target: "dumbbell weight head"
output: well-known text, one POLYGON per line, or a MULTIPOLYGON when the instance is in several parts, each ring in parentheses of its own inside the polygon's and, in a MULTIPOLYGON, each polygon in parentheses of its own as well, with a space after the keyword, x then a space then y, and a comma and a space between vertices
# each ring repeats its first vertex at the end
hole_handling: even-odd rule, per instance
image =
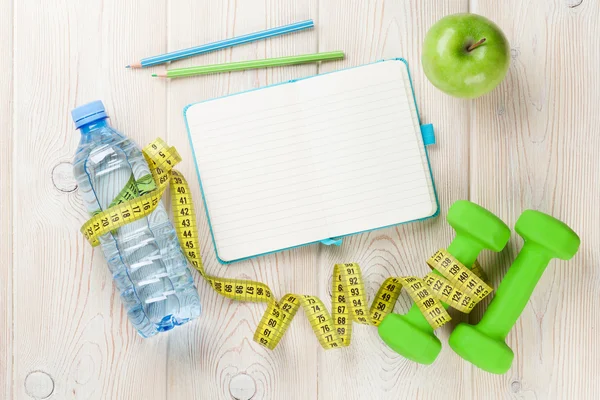
POLYGON ((454 351, 464 359, 486 371, 497 374, 504 374, 510 367, 514 358, 514 354, 512 350, 505 342, 505 337, 494 337, 480 331, 476 325, 460 323, 453 331, 449 339, 449 344, 454 351))
MULTIPOLYGON (((478 254, 482 249, 488 249, 497 252, 501 251, 506 245, 510 237, 510 230, 506 224, 495 215, 486 209, 474 203, 464 200, 458 200, 450 208, 447 215, 447 221, 453 227, 456 232, 456 238, 450 246, 456 247, 455 243, 457 239, 460 241, 462 237, 468 238, 467 245, 473 252, 478 254)), ((471 265, 476 260, 460 262, 471 265)), ((449 246, 448 250, 452 253, 449 246)))
POLYGON ((568 260, 572 258, 578 250, 580 243, 580 239, 576 233, 567 225, 563 222, 542 212, 531 210, 525 210, 519 218, 515 226, 515 231, 524 239, 525 243, 532 244, 534 243, 543 247, 550 258, 557 258, 563 260, 568 260))

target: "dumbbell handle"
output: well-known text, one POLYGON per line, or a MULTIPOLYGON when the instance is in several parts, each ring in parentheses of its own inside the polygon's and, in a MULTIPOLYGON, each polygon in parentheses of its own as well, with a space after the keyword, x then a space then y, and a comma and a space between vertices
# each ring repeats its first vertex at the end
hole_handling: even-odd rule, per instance
POLYGON ((477 326, 479 331, 498 340, 504 340, 518 319, 530 298, 539 280, 552 258, 543 247, 533 242, 525 242, 523 247, 503 278, 491 302, 477 326))
MULTIPOLYGON (((482 249, 476 242, 465 234, 458 233, 446 250, 469 269, 471 268, 482 249)), ((413 325, 417 326, 423 330, 433 330, 417 305, 413 303, 413 305, 407 313, 405 317, 410 320, 413 325)), ((441 302, 446 309, 449 307, 446 303, 441 302)), ((433 272, 441 276, 441 274, 436 270, 433 272)))
MULTIPOLYGON (((475 240, 464 234, 458 233, 447 249, 447 251, 455 257, 459 261, 470 269, 476 260, 479 254, 483 249, 482 247, 475 244, 475 240)), ((440 275, 441 275, 437 270, 433 270, 440 275)))

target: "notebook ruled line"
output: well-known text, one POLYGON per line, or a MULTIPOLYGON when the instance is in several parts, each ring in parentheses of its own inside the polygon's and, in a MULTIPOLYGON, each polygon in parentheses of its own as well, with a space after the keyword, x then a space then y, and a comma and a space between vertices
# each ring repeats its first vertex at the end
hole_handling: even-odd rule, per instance
MULTIPOLYGON (((254 114, 255 118, 251 120, 240 120, 236 117, 236 122, 216 128, 211 128, 204 123, 198 126, 208 132, 212 132, 216 129, 220 131, 229 129, 233 127, 250 125, 257 122, 262 126, 269 126, 269 124, 265 125, 264 122, 268 120, 285 117, 287 122, 302 120, 307 116, 309 117, 313 114, 320 114, 325 110, 330 113, 345 109, 357 107, 363 108, 367 105, 377 102, 388 102, 398 100, 396 96, 390 96, 386 98, 382 98, 378 96, 376 100, 366 101, 360 101, 356 104, 352 104, 344 103, 343 107, 330 109, 325 106, 330 105, 337 105, 341 102, 333 102, 326 105, 313 106, 300 108, 294 111, 290 111, 280 114, 270 114, 272 109, 261 110, 254 114), (301 114, 299 118, 293 119, 286 119, 291 116, 301 114), (260 115, 262 113, 267 115, 260 115)), ((352 101, 360 100, 369 96, 378 95, 378 92, 367 96, 356 97, 352 101)), ((207 135, 205 139, 209 139, 216 137, 215 135, 207 135)), ((286 108, 294 109, 293 105, 286 108)), ((229 119, 224 120, 229 122, 229 119)))
MULTIPOLYGON (((270 135, 275 135, 275 138, 259 142, 254 141, 252 145, 255 146, 259 146, 264 144, 278 141, 281 142, 281 136, 275 134, 280 134, 283 132, 288 132, 301 129, 306 127, 306 125, 302 127, 295 127, 291 129, 281 129, 261 134, 253 137, 245 137, 245 139, 251 139, 255 137, 270 137, 270 135)), ((206 144, 202 146, 202 153, 210 153, 209 149, 217 147, 223 150, 231 150, 239 148, 239 144, 235 142, 231 143, 218 143, 210 145, 206 144), (234 146, 226 146, 231 144, 234 146)), ((287 134, 286 139, 294 138, 300 136, 307 136, 306 131, 300 131, 299 133, 291 135, 287 134)), ((361 124, 369 121, 382 119, 380 115, 376 115, 361 120, 361 124)), ((373 128, 392 123, 397 124, 397 121, 387 121, 373 125, 369 125, 370 128, 373 128)), ((331 130, 331 127, 327 126, 316 130, 312 130, 311 133, 321 132, 331 130)), ((397 127, 398 129, 409 128, 413 128, 413 124, 408 125, 402 125, 397 127)), ((346 133, 368 128, 366 127, 361 127, 356 129, 345 131, 346 133)), ((286 142, 287 145, 310 142, 310 138, 308 141, 292 143, 286 142)), ((340 132, 332 135, 327 136, 331 138, 344 133, 344 132, 340 132)), ((345 140, 351 140, 355 137, 350 137, 345 140)))
MULTIPOLYGON (((383 82, 373 86, 366 86, 329 95, 312 99, 309 100, 315 101, 320 98, 331 97, 339 95, 347 95, 354 92, 359 91, 370 88, 374 89, 382 86, 389 87, 395 81, 383 82)), ((305 101, 300 101, 300 102, 282 105, 269 108, 270 110, 274 110, 282 108, 293 107, 305 105, 305 101)), ((194 128, 198 127, 202 127, 208 124, 220 122, 223 120, 221 119, 217 119, 213 120, 202 120, 202 126, 193 126, 194 128)), ((387 93, 385 92, 400 89, 392 87, 391 89, 380 91, 375 91, 375 93, 387 93)), ((246 113, 244 114, 240 114, 239 117, 243 117, 251 115, 254 117, 255 113, 246 113)), ((339 101, 333 100, 330 102, 324 105, 337 103, 339 101)), ((357 96, 352 97, 357 99, 357 96)))
MULTIPOLYGON (((297 148, 302 145, 307 145, 314 141, 314 138, 310 138, 300 141, 289 142, 282 145, 280 139, 272 139, 274 140, 258 143, 254 143, 251 147, 259 147, 259 145, 270 142, 279 142, 279 146, 276 147, 260 146, 261 150, 275 151, 276 150, 286 148, 293 146, 297 148)), ((327 137, 331 140, 336 139, 336 144, 354 141, 360 139, 369 138, 372 134, 371 130, 368 133, 357 136, 351 136, 345 135, 341 132, 327 137), (337 137, 343 137, 340 139, 337 137)), ((399 129, 411 127, 411 126, 399 127, 395 126, 391 129, 381 130, 378 132, 397 132, 399 129)), ((245 153, 236 153, 236 157, 242 157, 256 153, 256 150, 252 150, 245 153)), ((393 123, 388 121, 380 124, 372 125, 371 128, 380 128, 391 123, 393 123)), ((288 138, 294 138, 308 135, 302 132, 294 135, 289 135, 288 138)), ((210 157, 210 154, 206 155, 203 155, 204 160, 209 162, 215 159, 210 157)), ((353 130, 345 131, 346 134, 366 129, 362 127, 353 130)), ((249 147, 243 147, 244 151, 249 147)), ((233 149, 238 150, 239 147, 233 149)))
MULTIPOLYGON (((382 171, 376 160, 375 163, 353 169, 341 170, 335 181, 337 185, 347 184, 349 180, 355 179, 372 177, 374 175, 382 175, 382 171), (358 171, 364 171, 367 173, 353 174, 358 171), (343 179, 343 177, 350 175, 350 179, 343 179)), ((304 173, 289 176, 275 180, 271 179, 267 181, 271 184, 271 189, 283 193, 288 193, 280 190, 285 186, 289 186, 290 181, 297 185, 312 182, 314 177, 311 180, 311 173, 302 172, 304 173), (275 185, 282 182, 287 185, 275 185), (310 177, 307 179, 299 180, 299 178, 310 177)), ((251 184, 233 187, 230 186, 223 190, 211 191, 210 193, 218 199, 220 195, 224 195, 226 199, 232 192, 254 187, 262 183, 268 183, 265 181, 256 181, 251 184)), ((386 164, 386 166, 392 166, 396 168, 407 167, 413 167, 413 169, 405 169, 403 174, 407 177, 414 173, 419 172, 419 169, 414 170, 414 164, 403 164, 407 159, 399 159, 392 162, 395 164, 386 164)), ((253 191, 244 191, 244 195, 250 196, 256 193, 266 192, 262 189, 258 189, 253 191)), ((408 160, 418 157, 412 155, 408 160)), ((321 193, 329 193, 326 191, 321 191, 321 193)))
MULTIPOLYGON (((340 185, 345 184, 351 180, 361 178, 367 178, 381 173, 381 171, 376 171, 365 174, 352 174, 353 172, 365 170, 370 167, 378 167, 377 161, 375 164, 372 164, 367 167, 361 166, 354 169, 347 169, 349 170, 340 169, 340 173, 336 179, 336 183, 340 185), (339 177, 345 175, 350 175, 350 179, 339 179, 339 177)), ((293 176, 288 176, 275 180, 271 179, 267 182, 271 184, 270 190, 277 191, 282 194, 287 193, 280 190, 285 186, 279 186, 274 183, 280 181, 288 182, 292 182, 297 185, 304 183, 312 182, 314 178, 299 181, 290 179, 310 175, 309 172, 293 176)), ((237 186, 233 189, 230 187, 221 191, 212 191, 209 193, 217 198, 217 196, 223 194, 226 198, 230 196, 232 190, 240 190, 246 188, 254 187, 263 182, 257 181, 253 181, 252 183, 242 186, 237 186)), ((410 156, 412 157, 395 160, 394 163, 402 163, 417 157, 419 156, 410 156)), ((245 192, 243 193, 247 196, 257 193, 265 192, 263 189, 258 189, 254 191, 245 192)), ((414 172, 405 171, 404 176, 409 176, 414 172)), ((414 166, 414 164, 400 164, 407 166, 414 166)), ((323 191, 321 193, 329 193, 332 191, 323 191)), ((417 170, 414 173, 422 172, 423 171, 417 170)), ((392 166, 393 164, 386 164, 392 166)))
MULTIPOLYGON (((221 237, 219 239, 231 239, 239 237, 246 237, 248 234, 240 234, 239 236, 221 237)), ((404 206, 408 208, 416 206, 423 204, 420 202, 415 202, 404 206)), ((381 211, 369 213, 370 216, 377 215, 383 213, 390 213, 386 209, 385 211, 381 211)), ((267 235, 260 237, 253 236, 254 239, 266 239, 274 236, 267 235)), ((267 229, 253 232, 253 235, 257 233, 266 232, 275 229, 267 229)), ((306 222, 315 221, 320 221, 320 217, 315 219, 306 221, 306 222)), ((349 218, 348 220, 363 218, 361 216, 353 218, 349 218)), ((279 230, 287 226, 281 226, 276 228, 279 230)), ((238 242, 238 245, 244 243, 242 242, 238 242)), ((423 195, 415 196, 416 197, 420 197, 423 195)), ((290 231, 293 232, 298 232, 296 231, 290 231)), ((292 224, 288 226, 293 226, 292 224)), ((349 232, 352 233, 354 232, 349 232)), ((336 235, 331 235, 334 236, 336 235)), ((332 236, 327 236, 330 237, 332 236)))
MULTIPOLYGON (((262 203, 261 206, 253 207, 248 209, 238 208, 241 203, 231 203, 216 210, 209 207, 211 211, 218 211, 226 209, 232 210, 236 206, 236 213, 241 214, 251 211, 254 211, 272 206, 277 203, 262 203)), ((408 193, 408 191, 414 188, 413 186, 407 187, 407 185, 422 181, 421 177, 404 181, 389 185, 385 188, 389 190, 389 189, 397 187, 404 187, 408 193)), ((338 189, 335 189, 328 192, 311 195, 303 197, 300 199, 305 200, 316 197, 321 198, 321 202, 323 202, 323 197, 330 195, 334 195, 339 192, 343 195, 344 191, 338 189)), ((273 200, 288 195, 292 195, 296 192, 287 192, 285 193, 256 199, 255 202, 259 202, 266 199, 273 200)), ((381 195, 389 196, 393 193, 387 191, 381 195)), ((230 214, 230 212, 223 214, 219 213, 219 217, 230 214)), ((381 188, 373 187, 375 188, 369 188, 372 190, 379 189, 381 188)), ((346 188, 346 192, 351 191, 346 188)), ((315 205, 318 205, 316 201, 315 205)), ((336 205, 340 205, 337 202, 336 205)))
MULTIPOLYGON (((370 197, 370 200, 376 200, 390 197, 402 193, 409 192, 414 188, 406 187, 406 184, 422 181, 420 179, 414 180, 395 185, 390 185, 388 189, 399 187, 400 189, 383 194, 380 196, 370 197)), ((218 222, 221 224, 225 224, 233 222, 239 219, 239 212, 235 214, 226 214, 220 215, 218 222), (227 216, 235 217, 236 218, 226 219, 227 216)), ((265 217, 273 214, 272 209, 271 211, 267 211, 260 214, 253 214, 252 218, 261 218, 260 224, 263 224, 267 222, 275 221, 265 217)), ((287 208, 277 211, 290 211, 310 206, 322 205, 322 201, 317 201, 315 202, 303 204, 299 206, 287 208)), ((346 201, 336 200, 336 206, 343 206, 350 205, 356 202, 357 199, 349 199, 352 201, 346 201)), ((285 218, 292 218, 296 216, 311 214, 309 213, 302 213, 300 214, 287 214, 285 218)), ((242 229, 246 226, 239 226, 237 227, 218 231, 220 232, 235 229, 242 229)), ((255 208, 264 210, 267 207, 263 206, 255 208)), ((310 196, 303 199, 305 199, 318 196, 310 196)), ((248 226, 252 226, 255 224, 252 224, 248 226)))
MULTIPOLYGON (((270 124, 260 124, 260 132, 258 135, 250 136, 244 134, 244 139, 251 139, 259 136, 263 136, 265 132, 272 133, 274 132, 268 132, 268 128, 282 125, 297 126, 302 126, 308 129, 308 126, 318 126, 325 122, 330 123, 340 120, 345 120, 350 117, 355 118, 358 116, 372 114, 375 110, 380 111, 387 110, 392 111, 398 109, 398 104, 392 103, 382 107, 375 102, 357 106, 359 106, 361 111, 357 112, 348 111, 347 113, 340 114, 333 118, 329 116, 322 116, 323 120, 313 118, 312 120, 307 115, 303 115, 298 118, 270 124), (367 108, 366 105, 372 105, 374 108, 367 108)), ((247 125, 241 125, 245 128, 236 131, 228 132, 224 129, 216 128, 212 130, 204 130, 207 132, 218 131, 218 134, 213 136, 205 136, 204 140, 210 142, 204 145, 208 147, 211 146, 210 141, 213 137, 222 140, 224 135, 228 135, 232 136, 239 133, 244 133, 250 130, 247 125)), ((372 116, 380 118, 389 116, 389 112, 384 112, 372 116)), ((352 107, 344 108, 339 109, 346 111, 352 107)), ((383 100, 378 100, 378 102, 383 102, 383 100)))
MULTIPOLYGON (((255 226, 251 224, 241 227, 214 231, 215 235, 224 240, 229 240, 242 237, 251 234, 253 235, 260 232, 279 231, 296 225, 300 222, 307 223, 324 219, 322 215, 318 215, 314 218, 302 217, 314 215, 314 212, 300 214, 293 217, 270 220, 268 227, 263 230, 247 229, 255 226), (223 234, 234 230, 235 234, 231 235, 223 234), (283 225, 277 222, 286 221, 283 225)), ((428 193, 420 193, 420 194, 400 200, 389 203, 375 204, 365 207, 365 206, 348 211, 353 213, 353 217, 349 218, 344 218, 344 222, 350 221, 354 219, 358 219, 374 215, 373 210, 380 206, 387 204, 399 204, 401 201, 404 205, 407 199, 416 199, 414 203, 408 206, 422 204, 422 200, 428 197, 428 193)), ((327 219, 334 222, 342 216, 333 214, 327 215, 327 219)), ((389 213, 389 209, 380 213, 389 213)))
MULTIPOLYGON (((315 154, 312 154, 296 158, 289 158, 284 161, 266 164, 265 161, 271 159, 284 157, 291 154, 297 154, 299 150, 290 150, 289 152, 277 154, 272 156, 259 158, 262 163, 254 168, 244 168, 245 172, 260 168, 271 168, 278 165, 289 164, 293 162, 312 158, 315 154)), ((218 168, 210 169, 205 169, 205 175, 211 174, 212 172, 217 170, 221 171, 225 169, 248 164, 247 160, 240 160, 239 162, 231 164, 222 165, 218 168)), ((368 153, 374 151, 379 150, 379 148, 369 149, 357 153, 351 154, 336 158, 335 160, 339 161, 339 160, 350 157, 363 156, 368 153)), ((404 148, 404 150, 416 148, 416 144, 413 139, 412 143, 400 143, 403 144, 410 144, 414 146, 408 146, 404 148)), ((210 175, 211 179, 215 179, 227 176, 229 175, 225 173, 221 175, 210 175)), ((354 146, 338 147, 336 145, 336 150, 343 150, 354 146)), ((391 149, 395 151, 383 154, 381 156, 386 156, 393 153, 398 153, 397 149, 391 149)), ((278 174, 287 170, 277 170, 278 174)), ((238 154, 234 157, 238 159, 238 154)), ((345 164, 341 164, 339 166, 341 167, 345 164)))

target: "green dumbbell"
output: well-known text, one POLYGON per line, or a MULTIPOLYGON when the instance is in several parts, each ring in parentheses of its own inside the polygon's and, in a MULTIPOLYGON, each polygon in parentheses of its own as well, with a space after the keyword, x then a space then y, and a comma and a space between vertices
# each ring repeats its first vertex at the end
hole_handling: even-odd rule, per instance
MULTIPOLYGON (((456 236, 446 251, 470 269, 480 252, 484 249, 489 249, 498 252, 504 248, 510 238, 510 230, 507 225, 492 213, 476 204, 468 201, 461 200, 455 202, 449 209, 447 215, 447 221, 456 230, 456 236)), ((441 342, 435 335, 433 330, 415 303, 406 315, 388 314, 381 323, 378 328, 379 335, 388 346, 401 355, 413 361, 424 364, 431 364, 437 357, 441 349, 441 342)), ((444 307, 448 308, 448 304, 442 303, 444 307)))
POLYGON ((484 370, 493 373, 502 374, 508 371, 514 357, 512 350, 505 344, 505 339, 521 314, 535 287, 552 258, 567 260, 573 257, 579 248, 580 240, 576 233, 562 222, 546 214, 532 210, 526 210, 518 219, 514 230, 526 241, 522 249, 504 277, 482 319, 477 325, 459 324, 452 333, 449 339, 450 347, 464 359, 484 370))

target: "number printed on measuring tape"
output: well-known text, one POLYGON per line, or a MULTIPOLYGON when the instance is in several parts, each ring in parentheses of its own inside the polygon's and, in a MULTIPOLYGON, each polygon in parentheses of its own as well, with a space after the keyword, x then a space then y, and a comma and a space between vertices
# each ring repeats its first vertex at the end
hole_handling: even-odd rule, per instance
MULTIPOLYGON (((479 276, 471 270, 468 269, 453 256, 441 248, 426 262, 433 270, 439 272, 444 278, 443 283, 442 296, 450 301, 444 300, 460 311, 469 312, 480 301, 492 292, 492 288, 479 276)), ((438 278, 433 283, 435 286, 442 278, 438 278)), ((475 271, 480 270, 478 265, 475 271)))
POLYGON ((451 320, 443 302, 467 314, 480 301, 492 291, 479 265, 474 263, 472 270, 463 265, 445 250, 438 250, 426 263, 434 270, 423 278, 413 276, 403 277, 390 277, 384 280, 369 308, 360 265, 355 263, 337 264, 333 267, 331 314, 319 298, 311 295, 286 294, 278 302, 269 287, 261 282, 211 276, 205 272, 200 252, 199 239, 195 211, 189 186, 183 174, 172 168, 182 160, 177 151, 158 138, 142 150, 152 173, 136 180, 133 176, 108 208, 95 214, 81 229, 86 239, 94 246, 98 245, 103 235, 112 235, 120 227, 150 214, 157 206, 166 188, 170 186, 173 221, 182 250, 190 263, 217 293, 233 300, 268 303, 254 335, 254 340, 269 349, 275 348, 287 330, 298 310, 302 308, 319 342, 324 349, 340 348, 350 345, 353 323, 378 326, 387 314, 392 312, 402 289, 406 291, 434 330, 451 320))

